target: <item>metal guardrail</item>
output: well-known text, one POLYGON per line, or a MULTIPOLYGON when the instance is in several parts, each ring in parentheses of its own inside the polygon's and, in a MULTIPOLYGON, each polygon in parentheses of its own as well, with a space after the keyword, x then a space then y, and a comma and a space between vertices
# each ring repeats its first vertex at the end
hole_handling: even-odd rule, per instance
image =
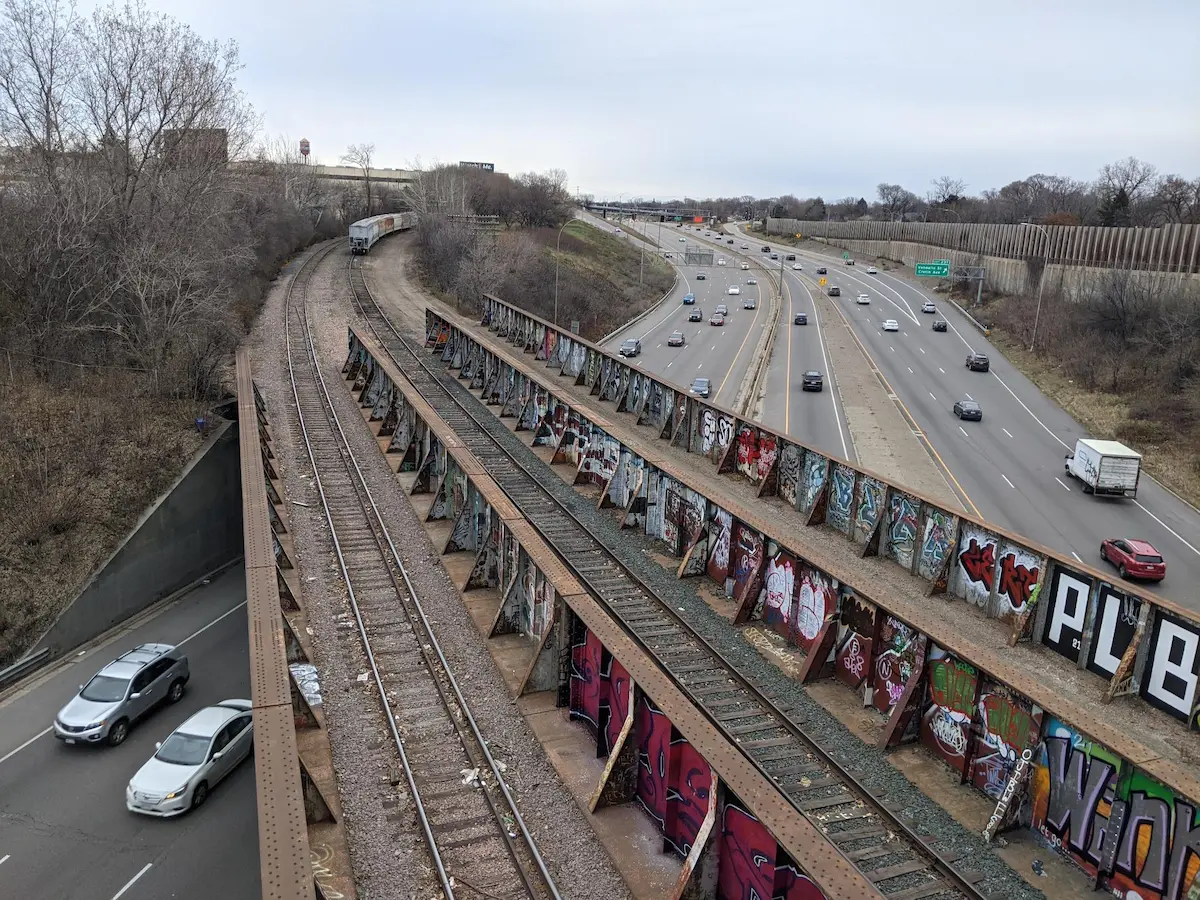
POLYGON ((7 667, 0 670, 0 689, 8 684, 16 681, 35 671, 49 661, 51 653, 50 648, 45 648, 29 655, 7 667))

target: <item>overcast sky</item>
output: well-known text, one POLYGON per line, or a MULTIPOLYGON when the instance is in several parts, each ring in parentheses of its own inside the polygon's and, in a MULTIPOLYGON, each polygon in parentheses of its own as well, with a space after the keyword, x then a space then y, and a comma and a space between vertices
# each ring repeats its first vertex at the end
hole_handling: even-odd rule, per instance
POLYGON ((563 168, 573 188, 603 197, 753 195, 873 195, 878 181, 898 182, 921 195, 942 174, 963 178, 972 194, 1040 171, 1091 179, 1103 163, 1133 155, 1190 178, 1200 176, 1200 0, 1013 0, 985 4, 969 0, 856 0, 852 2, 745 0, 422 0, 399 2, 280 0, 146 0, 209 37, 238 41, 245 65, 240 84, 272 133, 311 140, 314 158, 333 164, 350 143, 375 143, 378 166, 402 167, 421 162, 489 161, 506 173, 563 168))

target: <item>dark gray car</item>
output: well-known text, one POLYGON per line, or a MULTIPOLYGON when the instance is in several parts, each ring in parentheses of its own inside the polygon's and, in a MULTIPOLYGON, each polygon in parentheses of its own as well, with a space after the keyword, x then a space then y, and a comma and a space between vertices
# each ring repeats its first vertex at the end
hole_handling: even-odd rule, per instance
POLYGON ((982 410, 978 403, 968 400, 961 400, 954 403, 953 410, 954 414, 959 418, 965 420, 982 421, 982 410))
POLYGON ((690 390, 692 393, 704 398, 708 398, 710 394, 711 388, 710 378, 702 377, 695 378, 690 390))
POLYGON ((124 742, 130 725, 164 702, 174 703, 181 699, 190 674, 187 658, 177 647, 167 644, 145 643, 120 656, 101 669, 57 715, 53 725, 56 738, 70 744, 106 742, 114 747, 124 742))

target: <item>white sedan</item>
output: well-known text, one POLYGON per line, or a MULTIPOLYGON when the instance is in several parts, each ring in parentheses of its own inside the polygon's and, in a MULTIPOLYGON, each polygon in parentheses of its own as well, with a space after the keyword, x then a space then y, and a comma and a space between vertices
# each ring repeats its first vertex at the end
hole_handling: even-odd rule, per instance
POLYGON ((883 331, 888 332, 899 332, 899 324, 895 319, 884 320, 882 327, 883 331))
POLYGON ((743 262, 740 265, 741 270, 749 270, 750 267, 748 263, 743 262))
POLYGON ((165 741, 158 743, 155 755, 137 771, 126 788, 126 804, 129 811, 150 816, 167 817, 178 816, 203 804, 212 788, 232 771, 248 756, 253 745, 252 705, 249 700, 231 699, 201 710, 185 721, 165 741))
POLYGON ((729 287, 727 293, 729 295, 740 295, 741 291, 739 286, 735 285, 729 287))
POLYGON ((801 263, 797 263, 793 264, 792 269, 796 271, 802 271, 803 268, 801 263))
POLYGON ((859 293, 856 298, 856 303, 860 305, 870 305, 870 297, 864 293, 859 293))
POLYGON ((725 259, 720 257, 717 261, 717 265, 720 266, 724 266, 727 264, 725 259))

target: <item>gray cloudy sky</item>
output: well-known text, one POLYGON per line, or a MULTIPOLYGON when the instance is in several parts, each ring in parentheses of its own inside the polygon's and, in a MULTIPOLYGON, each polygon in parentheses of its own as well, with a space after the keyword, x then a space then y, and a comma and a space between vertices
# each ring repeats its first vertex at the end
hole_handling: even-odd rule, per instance
POLYGON ((746 0, 419 0, 415 2, 316 2, 297 0, 147 0, 208 37, 237 40, 246 66, 240 82, 271 133, 309 138, 319 161, 334 162, 349 143, 374 142, 378 166, 480 159, 511 173, 557 167, 568 171, 572 188, 605 196, 814 195, 872 195, 878 181, 899 182, 920 194, 942 173, 962 178, 973 193, 1040 171, 1091 179, 1103 163, 1132 154, 1187 177, 1200 176, 1200 0, 1010 0, 985 4, 972 0, 856 0, 849 2, 746 0))

